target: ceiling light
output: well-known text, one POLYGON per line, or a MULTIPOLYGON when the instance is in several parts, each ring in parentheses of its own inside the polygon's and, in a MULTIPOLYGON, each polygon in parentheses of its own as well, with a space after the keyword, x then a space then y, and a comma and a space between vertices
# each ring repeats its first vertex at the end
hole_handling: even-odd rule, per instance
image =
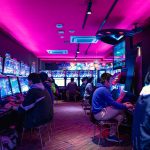
POLYGON ((64 38, 64 36, 60 36, 60 38, 64 38))
POLYGON ((80 53, 79 46, 79 44, 78 44, 76 53, 80 53))
POLYGON ((92 14, 91 10, 88 10, 87 13, 88 15, 92 14))
POLYGON ((56 24, 56 28, 62 28, 63 26, 63 24, 56 24))
POLYGON ((77 53, 80 53, 79 49, 77 49, 77 53))
POLYGON ((92 0, 90 0, 88 4, 87 12, 86 12, 89 16, 92 12, 91 11, 92 4, 92 0))
POLYGON ((72 29, 68 31, 70 32, 68 33, 74 33, 76 31, 72 29))
POLYGON ((64 34, 64 31, 62 30, 58 30, 59 35, 60 34, 64 34))

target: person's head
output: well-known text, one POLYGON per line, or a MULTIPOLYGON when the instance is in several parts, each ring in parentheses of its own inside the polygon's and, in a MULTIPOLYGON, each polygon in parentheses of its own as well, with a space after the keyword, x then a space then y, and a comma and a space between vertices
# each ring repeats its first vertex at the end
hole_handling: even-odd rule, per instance
POLYGON ((111 85, 111 79, 112 75, 108 73, 103 73, 101 76, 101 83, 107 87, 109 88, 111 85))
POLYGON ((42 82, 43 82, 47 81, 48 77, 47 73, 43 72, 42 72, 38 75, 40 75, 40 78, 42 82))
POLYGON ((88 83, 92 83, 93 81, 93 77, 89 77, 91 78, 88 78, 88 83))
POLYGON ((87 83, 87 78, 85 77, 83 77, 82 80, 83 83, 87 83))
POLYGON ((150 66, 148 70, 148 71, 145 77, 144 83, 146 84, 144 85, 149 85, 150 83, 150 66))
POLYGON ((74 82, 74 78, 72 76, 71 81, 72 82, 74 82))
POLYGON ((35 73, 32 73, 28 76, 28 80, 29 86, 33 84, 40 83, 41 82, 39 74, 35 73))

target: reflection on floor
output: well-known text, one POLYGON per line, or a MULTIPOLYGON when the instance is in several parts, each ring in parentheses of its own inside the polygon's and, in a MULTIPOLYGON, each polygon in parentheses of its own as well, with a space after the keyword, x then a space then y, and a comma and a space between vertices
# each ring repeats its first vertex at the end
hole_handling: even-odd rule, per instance
MULTIPOLYGON (((80 104, 81 103, 67 102, 57 102, 55 105, 55 116, 53 124, 53 130, 52 134, 51 139, 52 140, 48 141, 48 136, 46 131, 44 129, 43 133, 43 137, 45 142, 44 148, 42 149, 47 150, 99 150, 97 149, 106 150, 131 150, 130 141, 127 137, 127 135, 122 136, 125 140, 121 145, 117 144, 105 142, 103 146, 103 147, 98 146, 97 143, 98 139, 96 136, 94 139, 93 136, 93 125, 90 121, 88 116, 86 115, 85 114, 80 104)), ((41 148, 40 139, 38 135, 35 132, 31 139, 31 135, 28 133, 26 133, 23 140, 22 145, 18 146, 17 150, 40 150, 41 148)), ((98 136, 98 129, 97 131, 97 136, 98 136)))

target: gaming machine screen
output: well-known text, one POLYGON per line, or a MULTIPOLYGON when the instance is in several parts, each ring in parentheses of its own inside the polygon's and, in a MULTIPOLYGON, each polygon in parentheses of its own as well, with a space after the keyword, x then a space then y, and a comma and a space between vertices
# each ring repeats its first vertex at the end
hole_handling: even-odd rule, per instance
POLYGON ((18 81, 16 77, 10 77, 10 82, 12 89, 12 93, 15 94, 21 93, 20 92, 18 81))
POLYGON ((1 98, 2 98, 12 95, 11 87, 10 86, 8 78, 4 77, 1 77, 0 80, 0 94, 1 98))

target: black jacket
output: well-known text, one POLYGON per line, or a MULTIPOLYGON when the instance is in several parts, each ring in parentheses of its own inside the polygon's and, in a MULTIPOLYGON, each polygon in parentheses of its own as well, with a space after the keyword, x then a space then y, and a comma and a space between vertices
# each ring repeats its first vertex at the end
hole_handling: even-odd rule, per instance
POLYGON ((135 109, 133 118, 132 135, 133 149, 136 150, 149 150, 150 148, 150 85, 148 85, 143 88, 140 94, 138 101, 137 101, 135 109))
POLYGON ((24 101, 20 107, 19 107, 18 111, 22 114, 24 114, 23 125, 26 128, 30 128, 38 126, 46 123, 52 120, 53 114, 53 109, 52 100, 50 95, 46 89, 44 87, 42 83, 37 83, 39 84, 33 84, 29 90, 26 96, 24 101))

